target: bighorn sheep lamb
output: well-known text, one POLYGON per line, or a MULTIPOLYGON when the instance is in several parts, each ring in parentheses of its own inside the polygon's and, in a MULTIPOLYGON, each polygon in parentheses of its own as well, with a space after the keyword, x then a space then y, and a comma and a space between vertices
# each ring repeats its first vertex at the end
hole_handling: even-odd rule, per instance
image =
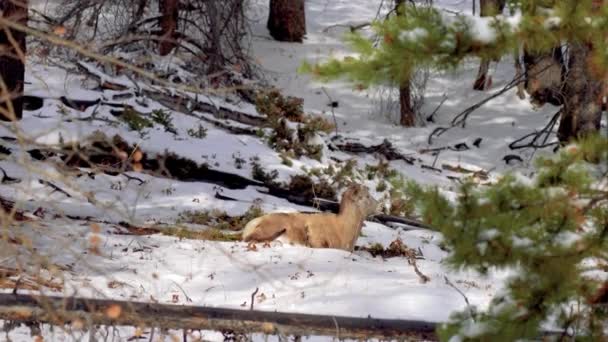
POLYGON ((371 196, 367 188, 353 183, 344 193, 341 200, 339 214, 325 213, 274 213, 265 215, 252 220, 246 224, 242 235, 244 241, 259 242, 269 241, 279 238, 288 242, 316 248, 334 248, 352 251, 362 228, 364 219, 375 212, 379 203, 371 196))

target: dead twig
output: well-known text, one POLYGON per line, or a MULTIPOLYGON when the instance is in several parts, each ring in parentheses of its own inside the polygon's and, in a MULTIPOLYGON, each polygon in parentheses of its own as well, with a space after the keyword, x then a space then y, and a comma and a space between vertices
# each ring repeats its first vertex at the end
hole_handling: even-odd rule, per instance
POLYGON ((559 144, 556 142, 546 143, 553 132, 553 128, 554 128, 560 116, 561 116, 562 110, 561 109, 557 112, 556 112, 547 125, 538 131, 532 132, 514 141, 509 144, 509 148, 513 150, 528 148, 538 149, 551 146, 559 144), (532 139, 527 143, 522 143, 529 138, 532 139), (538 143, 541 138, 542 142, 538 143))
POLYGON ((50 187, 54 190, 50 193, 57 192, 59 192, 70 198, 73 196, 70 194, 56 185, 50 182, 45 180, 39 179, 39 183, 50 187))
POLYGON ((251 297, 250 310, 253 310, 254 306, 255 296, 259 290, 260 289, 256 287, 255 292, 254 290, 252 294, 251 293, 251 297))
POLYGON ((321 87, 322 90, 328 98, 330 102, 329 103, 328 105, 331 109, 333 119, 334 123, 335 132, 335 136, 338 136, 338 125, 337 120, 335 114, 335 110, 333 110, 337 107, 338 103, 338 102, 333 100, 333 99, 329 94, 325 88, 326 87, 321 87))
POLYGON ((532 75, 525 73, 516 76, 500 90, 469 107, 456 115, 453 119, 450 126, 446 127, 437 127, 432 131, 427 140, 429 145, 432 144, 433 138, 438 137, 452 128, 460 126, 460 127, 465 128, 466 122, 470 114, 477 110, 488 102, 502 95, 513 88, 524 82, 527 77, 530 77, 541 73, 548 69, 551 65, 543 68, 532 75))
POLYGON ((139 185, 142 185, 146 183, 145 181, 137 177, 131 176, 125 173, 121 174, 130 181, 133 180, 139 182, 138 186, 139 185))
POLYGON ((474 313, 469 301, 468 297, 458 288, 449 280, 447 276, 444 275, 444 279, 446 284, 456 290, 464 299, 467 306, 471 311, 471 318, 474 319, 474 313))

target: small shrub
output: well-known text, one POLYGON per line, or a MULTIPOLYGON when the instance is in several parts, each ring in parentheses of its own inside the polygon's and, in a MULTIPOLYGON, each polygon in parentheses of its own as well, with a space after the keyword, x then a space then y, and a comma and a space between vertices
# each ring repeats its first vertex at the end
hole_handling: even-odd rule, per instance
POLYGON ((207 135, 208 129, 199 124, 198 129, 190 128, 187 130, 187 134, 191 137, 199 139, 204 139, 207 135))
POLYGON ((350 159, 343 163, 343 165, 339 168, 334 170, 334 174, 330 176, 332 176, 332 184, 338 184, 339 187, 344 187, 349 183, 357 178, 356 171, 357 161, 354 159, 350 159))
POLYGON ((161 109, 157 109, 157 110, 152 111, 151 115, 152 121, 165 127, 165 131, 170 133, 177 134, 177 131, 172 122, 172 118, 169 112, 166 111, 161 109))
POLYGON ((328 120, 321 116, 315 115, 310 115, 306 117, 306 118, 304 123, 301 128, 306 134, 315 133, 319 132, 330 133, 335 130, 335 125, 328 120))
POLYGON ((120 114, 119 118, 128 125, 130 129, 134 131, 141 132, 146 128, 150 128, 153 127, 153 122, 143 116, 143 114, 137 111, 131 106, 126 106, 123 112, 120 114))
POLYGON ((279 121, 281 118, 285 118, 291 121, 298 122, 303 122, 304 118, 303 105, 303 100, 299 98, 287 96, 283 96, 278 89, 272 87, 272 89, 259 92, 256 98, 256 108, 258 112, 266 115, 271 122, 279 121))
POLYGON ((393 178, 398 176, 398 172, 395 170, 390 168, 389 162, 385 160, 380 160, 377 165, 369 165, 369 164, 365 166, 365 171, 367 172, 367 176, 368 180, 372 180, 375 178, 384 179, 393 178))
POLYGON ((188 210, 179 214, 178 219, 178 223, 188 223, 201 225, 205 225, 209 223, 214 216, 211 211, 205 210, 198 210, 194 211, 188 210))
POLYGON ((316 183, 312 180, 312 178, 306 175, 297 175, 292 177, 288 186, 290 192, 295 193, 301 196, 311 200, 316 197, 331 200, 336 200, 336 192, 327 181, 321 180, 316 183))
MULTIPOLYGON (((333 125, 323 118, 319 116, 306 116, 303 111, 303 104, 302 99, 282 96, 278 90, 273 89, 268 91, 260 92, 256 100, 256 107, 259 112, 266 115, 268 119, 268 126, 273 131, 268 138, 269 145, 279 152, 291 152, 297 159, 304 155, 320 161, 322 157, 323 145, 311 144, 310 140, 314 137, 317 132, 327 132, 333 130, 333 125), (296 130, 289 127, 288 121, 301 123, 296 130)), ((265 136, 264 131, 259 129, 259 136, 265 136)))
POLYGON ((411 199, 409 195, 408 185, 403 176, 399 175, 398 177, 394 177, 390 179, 391 189, 389 192, 390 199, 390 203, 389 214, 399 216, 409 217, 413 217, 415 213, 415 203, 411 199))
POLYGON ((247 211, 240 217, 240 220, 243 225, 250 221, 265 214, 260 205, 254 204, 253 205, 249 207, 247 211))
POLYGON ((179 215, 177 222, 178 224, 182 224, 186 223, 191 224, 203 225, 220 231, 225 230, 229 230, 234 231, 242 229, 246 223, 255 218, 256 218, 265 214, 258 204, 252 204, 243 215, 234 216, 230 216, 224 211, 215 209, 209 210, 185 211, 179 215))
POLYGON ((385 250, 384 246, 380 243, 373 243, 373 244, 366 248, 364 249, 368 252, 374 257, 378 255, 382 255, 383 254, 385 250))
POLYGON ((358 162, 354 159, 351 159, 344 162, 341 165, 337 164, 336 165, 332 164, 325 168, 313 168, 304 170, 308 176, 320 178, 325 176, 331 179, 331 184, 336 184, 339 188, 347 185, 354 180, 361 178, 357 175, 358 171, 356 168, 358 162))
POLYGON ((281 158, 282 164, 288 166, 288 167, 292 167, 293 165, 293 163, 290 157, 287 153, 283 152, 284 153, 280 153, 279 157, 281 158))
POLYGON ((68 108, 62 104, 58 104, 60 105, 57 105, 57 112, 61 114, 62 116, 66 116, 69 115, 70 112, 68 108))
POLYGON ((278 176, 278 170, 273 170, 268 172, 261 166, 260 162, 259 157, 254 157, 250 159, 250 163, 252 167, 252 178, 263 183, 267 185, 274 186, 280 185, 275 180, 278 176))
POLYGON ((233 154, 235 153, 232 154, 233 161, 234 159, 235 168, 240 169, 242 169, 246 162, 246 160, 241 157, 240 153, 236 152, 238 153, 233 154))
POLYGON ((181 239, 202 240, 216 241, 233 242, 241 240, 241 233, 231 233, 225 232, 220 229, 216 228, 212 228, 201 230, 191 230, 186 228, 180 227, 173 227, 171 228, 166 228, 161 230, 161 233, 164 235, 177 237, 181 239))

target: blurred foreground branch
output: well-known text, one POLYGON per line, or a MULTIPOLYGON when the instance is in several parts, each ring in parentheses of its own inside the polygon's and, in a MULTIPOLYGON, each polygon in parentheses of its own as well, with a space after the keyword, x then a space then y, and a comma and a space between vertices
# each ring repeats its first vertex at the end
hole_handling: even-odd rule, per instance
POLYGON ((170 329, 193 329, 227 331, 250 334, 257 333, 302 336, 316 335, 331 336, 341 339, 397 338, 434 339, 435 323, 419 321, 331 316, 215 308, 196 306, 187 306, 92 299, 4 294, 0 294, 0 319, 26 323, 34 322, 61 325, 71 324, 75 326, 92 325, 113 325, 147 327, 170 329))

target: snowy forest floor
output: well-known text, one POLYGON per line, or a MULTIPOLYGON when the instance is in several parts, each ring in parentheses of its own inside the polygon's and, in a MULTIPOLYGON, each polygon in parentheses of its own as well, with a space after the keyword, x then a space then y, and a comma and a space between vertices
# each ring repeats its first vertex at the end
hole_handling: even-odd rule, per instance
MULTIPOLYGON (((0 126, 1 145, 11 151, 0 162, 6 174, 0 186, 1 199, 16 202, 17 218, 8 231, 11 248, 0 252, 3 268, 10 270, 30 263, 32 255, 43 256, 44 261, 22 272, 43 277, 43 284, 34 280, 26 292, 232 308, 249 308, 251 295, 258 288, 254 306, 259 310, 365 317, 414 319, 435 322, 446 321, 451 313, 467 306, 460 289, 472 305, 484 308, 510 272, 495 270, 486 276, 450 269, 441 262, 447 254, 441 248, 441 233, 407 226, 388 226, 375 222, 366 222, 357 245, 366 248, 378 243, 385 247, 398 238, 418 253, 417 267, 431 280, 424 283, 405 257, 383 258, 362 250, 351 253, 339 250, 306 248, 277 243, 253 247, 239 241, 212 241, 192 237, 211 228, 192 219, 193 215, 223 212, 232 217, 246 214, 251 207, 259 206, 263 212, 316 210, 266 193, 265 186, 252 185, 229 188, 218 182, 172 178, 132 171, 112 175, 85 168, 65 168, 56 144, 84 144, 94 138, 119 136, 129 145, 136 146, 148 156, 169 152, 202 165, 250 180, 257 164, 268 170, 277 170, 276 181, 285 182, 312 169, 343 168, 353 159, 355 169, 347 178, 365 183, 378 199, 386 199, 388 192, 377 187, 383 181, 378 176, 368 177, 365 166, 377 166, 381 160, 377 155, 330 150, 333 133, 319 135, 324 147, 321 161, 304 157, 292 160, 290 165, 260 137, 250 134, 236 134, 213 124, 213 113, 200 110, 191 115, 164 106, 159 100, 138 91, 139 87, 151 92, 168 90, 108 74, 94 63, 83 63, 80 68, 64 61, 44 61, 32 58, 27 66, 25 94, 45 98, 41 108, 25 111, 23 120, 14 126, 0 126), (171 115, 171 129, 156 122, 138 132, 116 115, 116 108, 127 106, 144 113, 163 112, 171 115), (60 97, 101 102, 79 110, 63 103, 60 97), (124 90, 98 90, 101 81, 125 86, 124 90), (191 233, 180 235, 175 222, 191 233)), ((465 128, 454 128, 428 144, 428 136, 437 126, 448 126, 454 115, 494 93, 513 79, 513 62, 506 58, 494 65, 494 86, 484 93, 471 90, 478 62, 471 60, 454 72, 431 72, 422 112, 428 115, 437 109, 435 123, 407 130, 394 124, 396 113, 382 113, 387 94, 379 90, 355 91, 350 83, 338 82, 323 85, 295 72, 303 60, 317 61, 332 55, 349 54, 340 39, 345 30, 340 26, 369 21, 376 17, 378 2, 366 0, 306 1, 308 34, 303 44, 273 42, 264 26, 267 1, 255 0, 251 15, 256 21, 253 28, 252 52, 267 80, 286 94, 303 98, 305 113, 318 114, 332 121, 335 114, 341 139, 369 146, 380 144, 387 138, 400 154, 413 158, 411 164, 399 159, 387 164, 408 180, 438 186, 448 195, 457 189, 458 180, 475 172, 485 175, 480 183, 491 182, 505 172, 513 171, 530 174, 534 156, 551 150, 509 150, 508 143, 543 127, 558 109, 549 105, 535 109, 528 101, 519 99, 514 88, 471 113, 465 128), (430 148, 464 146, 468 149, 443 149, 438 155, 426 152, 430 148), (508 164, 502 159, 507 155, 518 155, 522 161, 508 164), (337 100, 336 108, 327 105, 337 100)), ((232 101, 233 97, 209 96, 198 101, 243 112, 255 118, 263 116, 250 104, 232 101)), ((177 55, 156 59, 154 68, 193 78, 177 55)), ((13 340, 29 339, 29 329, 17 328, 8 333, 13 340)), ((71 339, 59 330, 44 330, 48 340, 71 339)), ((440 5, 459 11, 462 1, 444 1, 440 5)), ((235 231, 223 231, 212 239, 231 240, 235 231)), ((118 341, 132 336, 134 329, 120 329, 118 341)), ((256 129, 241 123, 220 119, 226 125, 256 129)), ((205 332, 204 339, 222 339, 217 333, 205 332)), ((4 282, 3 291, 13 292, 14 282, 4 282)))

